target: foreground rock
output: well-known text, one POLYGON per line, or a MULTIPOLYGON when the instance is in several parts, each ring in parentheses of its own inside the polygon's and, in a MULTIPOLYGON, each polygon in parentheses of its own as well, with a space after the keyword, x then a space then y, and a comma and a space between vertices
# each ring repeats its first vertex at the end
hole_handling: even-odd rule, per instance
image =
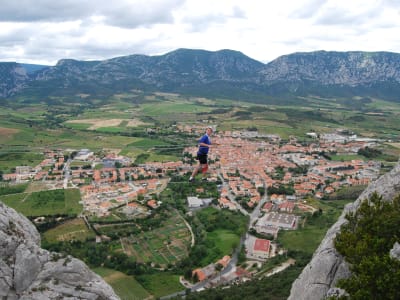
POLYGON ((0 298, 4 300, 23 299, 35 299, 39 300, 52 299, 105 299, 110 300, 119 299, 110 286, 99 276, 93 272, 80 260, 45 250, 40 248, 40 235, 32 223, 25 217, 0 202, 0 298))
POLYGON ((400 164, 397 164, 390 172, 381 177, 376 181, 370 184, 366 190, 361 194, 355 202, 347 205, 339 219, 329 230, 318 248, 315 252, 312 259, 292 285, 290 296, 287 300, 321 300, 328 296, 330 289, 334 289, 338 279, 348 277, 350 274, 348 266, 341 256, 334 247, 334 239, 336 235, 340 230, 341 225, 346 222, 345 215, 347 212, 357 210, 363 200, 369 198, 375 191, 385 199, 389 201, 400 193, 400 164))

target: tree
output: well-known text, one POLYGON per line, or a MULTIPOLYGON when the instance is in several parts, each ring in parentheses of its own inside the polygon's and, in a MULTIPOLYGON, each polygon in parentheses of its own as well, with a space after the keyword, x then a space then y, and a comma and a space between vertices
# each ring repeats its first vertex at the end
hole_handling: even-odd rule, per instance
POLYGON ((400 234, 400 195, 394 198, 392 202, 385 201, 375 192, 369 200, 365 200, 357 211, 346 215, 347 223, 341 227, 341 231, 337 236, 335 240, 335 246, 339 253, 341 253, 349 264, 352 274, 350 278, 341 280, 338 285, 346 290, 350 295, 352 299, 398 299, 398 292, 400 289, 400 261, 394 259, 390 257, 389 253, 400 234))

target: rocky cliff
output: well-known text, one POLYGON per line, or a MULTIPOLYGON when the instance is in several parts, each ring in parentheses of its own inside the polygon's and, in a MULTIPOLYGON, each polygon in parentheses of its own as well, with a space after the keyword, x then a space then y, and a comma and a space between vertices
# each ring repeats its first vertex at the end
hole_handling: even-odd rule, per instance
POLYGON ((20 64, 4 62, 5 63, 0 63, 0 98, 6 98, 21 89, 25 86, 28 79, 28 76, 26 71, 20 64))
POLYGON ((40 235, 32 223, 14 210, 0 202, 0 298, 4 300, 25 299, 35 299, 39 300, 52 299, 101 299, 108 300, 119 299, 111 288, 101 277, 94 273, 80 260, 67 256, 63 256, 57 253, 47 251, 40 248, 40 235))
MULTIPOLYGON (((348 266, 341 255, 334 249, 334 239, 336 235, 340 230, 341 225, 345 223, 345 213, 357 210, 362 201, 369 198, 375 191, 385 199, 389 201, 400 193, 400 162, 390 172, 381 177, 376 181, 370 184, 366 190, 362 193, 356 201, 347 205, 339 219, 329 230, 318 248, 315 252, 311 261, 304 269, 300 275, 295 281, 292 286, 289 300, 319 300, 323 299, 333 291, 339 278, 347 278, 350 274, 348 266)), ((394 246, 393 252, 395 253, 399 247, 394 246)))

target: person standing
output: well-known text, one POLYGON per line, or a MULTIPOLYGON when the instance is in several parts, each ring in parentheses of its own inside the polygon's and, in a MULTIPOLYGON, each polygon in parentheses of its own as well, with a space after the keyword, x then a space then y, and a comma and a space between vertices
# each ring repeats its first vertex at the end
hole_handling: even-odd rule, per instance
POLYGON ((203 180, 207 179, 206 178, 206 174, 208 169, 208 153, 211 146, 211 141, 210 137, 213 132, 213 131, 212 127, 208 126, 205 133, 199 140, 198 143, 199 149, 198 147, 197 155, 196 159, 199 160, 199 166, 195 167, 189 179, 189 182, 193 182, 196 175, 201 171, 203 176, 203 180))

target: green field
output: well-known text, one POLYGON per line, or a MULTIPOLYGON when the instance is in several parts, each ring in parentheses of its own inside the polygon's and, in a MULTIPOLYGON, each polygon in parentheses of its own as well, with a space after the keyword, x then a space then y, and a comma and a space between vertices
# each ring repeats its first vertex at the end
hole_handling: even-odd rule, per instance
POLYGON ((67 189, 69 190, 60 189, 58 190, 52 190, 29 193, 24 193, 0 196, 0 200, 17 211, 26 216, 38 216, 62 214, 73 215, 77 215, 81 212, 83 207, 79 204, 80 198, 80 193, 78 189, 67 189))
POLYGON ((221 252, 225 255, 230 255, 233 249, 238 245, 240 241, 240 237, 236 234, 235 234, 230 231, 221 229, 222 230, 216 230, 209 233, 208 232, 207 238, 211 240, 221 252))
POLYGON ((133 300, 154 299, 148 291, 132 276, 124 275, 126 274, 111 269, 103 268, 95 268, 92 270, 102 277, 107 283, 111 285, 117 295, 123 300, 133 300))
POLYGON ((142 275, 138 276, 138 280, 143 286, 147 290, 156 297, 160 297, 184 290, 186 288, 180 284, 179 279, 179 275, 175 275, 167 272, 162 272, 164 273, 159 273, 146 275, 142 275))
POLYGON ((332 161, 343 161, 360 160, 366 160, 364 156, 353 154, 355 155, 334 155, 330 156, 332 161))

